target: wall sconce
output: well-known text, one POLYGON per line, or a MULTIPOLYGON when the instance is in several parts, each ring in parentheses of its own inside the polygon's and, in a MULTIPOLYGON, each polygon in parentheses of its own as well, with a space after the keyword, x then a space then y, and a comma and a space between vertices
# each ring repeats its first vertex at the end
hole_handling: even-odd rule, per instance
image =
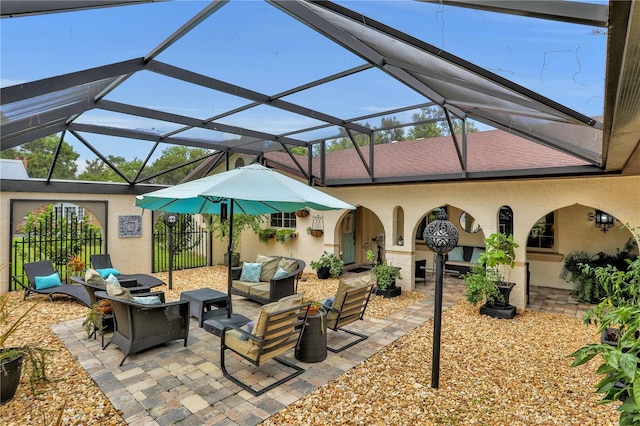
POLYGON ((589 212, 589 221, 595 221, 595 226, 600 229, 605 234, 609 229, 613 227, 614 223, 614 217, 606 212, 596 209, 594 213, 589 212))
POLYGON ((402 236, 400 235, 397 240, 397 244, 398 246, 402 246, 404 245, 404 241, 402 236))

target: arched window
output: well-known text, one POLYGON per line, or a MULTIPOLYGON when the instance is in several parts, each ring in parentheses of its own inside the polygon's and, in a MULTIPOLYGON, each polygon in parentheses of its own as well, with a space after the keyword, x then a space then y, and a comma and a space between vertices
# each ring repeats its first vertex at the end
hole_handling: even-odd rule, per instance
POLYGON ((241 157, 240 157, 236 159, 235 164, 235 168, 243 167, 245 164, 244 159, 241 157))
POLYGON ((508 206, 502 206, 499 211, 498 224, 498 228, 500 233, 507 235, 513 234, 513 213, 512 209, 508 206))

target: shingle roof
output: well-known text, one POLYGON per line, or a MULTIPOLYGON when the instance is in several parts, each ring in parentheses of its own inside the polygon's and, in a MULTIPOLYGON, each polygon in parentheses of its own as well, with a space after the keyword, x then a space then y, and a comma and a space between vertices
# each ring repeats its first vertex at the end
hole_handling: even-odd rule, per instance
MULTIPOLYGON (((500 130, 474 132, 467 135, 468 173, 506 170, 518 170, 539 169, 588 165, 589 163, 559 151, 500 130)), ((374 146, 375 153, 374 172, 375 177, 419 176, 424 175, 459 173, 462 171, 453 140, 449 135, 432 138, 403 141, 386 144, 379 144, 374 146)), ((367 178, 367 173, 355 149, 327 152, 326 179, 346 179, 367 178)), ((293 167, 293 162, 285 153, 266 153, 267 160, 293 167)), ((314 159, 313 165, 314 175, 318 175, 320 168, 319 159, 314 159)), ((361 151, 369 165, 368 147, 361 147, 361 151)), ((299 158, 300 163, 306 166, 306 158, 299 158)))

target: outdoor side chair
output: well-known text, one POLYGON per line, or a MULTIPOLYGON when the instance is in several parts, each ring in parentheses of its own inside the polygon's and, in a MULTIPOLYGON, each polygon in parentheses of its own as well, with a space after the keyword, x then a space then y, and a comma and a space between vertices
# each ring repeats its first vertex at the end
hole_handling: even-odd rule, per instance
POLYGON ((359 338, 338 348, 327 347, 328 350, 335 353, 340 352, 367 339, 369 336, 350 330, 344 329, 343 327, 357 320, 362 320, 375 284, 370 281, 370 277, 356 277, 349 279, 340 279, 339 286, 336 295, 331 305, 324 308, 328 310, 327 319, 327 328, 336 332, 341 331, 350 334, 359 338))
MULTIPOLYGON (((151 275, 145 274, 119 274, 117 277, 119 281, 135 280, 140 285, 152 288, 165 284, 162 280, 151 275)), ((114 268, 111 261, 109 254, 92 254, 90 258, 93 269, 99 270, 100 269, 114 268)))
MULTIPOLYGON (((23 264, 23 268, 28 280, 28 284, 25 288, 24 299, 26 299, 31 293, 44 294, 49 296, 49 300, 53 302, 53 294, 59 294, 71 297, 88 307, 91 307, 91 300, 86 288, 80 285, 61 283, 52 287, 42 288, 37 288, 36 283, 36 277, 49 277, 57 273, 51 260, 44 260, 42 261, 27 263, 23 264)), ((59 273, 58 280, 60 280, 59 273)))
POLYGON ((184 347, 186 347, 188 338, 190 321, 189 301, 175 301, 165 303, 164 292, 152 292, 141 296, 158 296, 162 304, 142 304, 131 300, 110 296, 104 291, 97 291, 95 297, 110 300, 114 319, 114 332, 110 341, 106 344, 105 348, 112 343, 119 347, 124 355, 119 365, 121 367, 128 356, 165 343, 184 338, 184 347))
POLYGON ((311 304, 302 304, 302 295, 296 294, 262 306, 259 316, 255 323, 252 331, 233 325, 226 326, 222 329, 220 346, 221 368, 224 376, 254 396, 260 395, 286 382, 303 373, 305 370, 280 356, 298 347, 306 323, 307 311, 302 308, 311 304), (258 390, 253 388, 228 372, 225 361, 225 350, 230 350, 257 367, 272 359, 294 370, 292 373, 258 390))
MULTIPOLYGON (((102 291, 106 291, 106 284, 102 285, 86 282, 83 277, 73 276, 71 279, 84 287, 89 295, 92 307, 101 300, 96 296, 96 292, 102 291)), ((114 325, 113 314, 104 314, 102 318, 101 346, 105 347, 104 340, 104 334, 113 330, 114 325)), ((150 287, 140 286, 128 286, 123 283, 122 287, 127 287, 131 294, 140 295, 142 296, 149 295, 150 291, 150 287)), ((93 331, 90 333, 89 338, 94 337, 95 339, 98 332, 99 332, 98 328, 94 326, 93 331)))
POLYGON ((427 274, 426 265, 426 259, 421 259, 423 260, 416 260, 415 263, 415 271, 414 273, 415 283, 416 285, 420 279, 422 281, 425 286, 426 284, 426 272, 427 274))

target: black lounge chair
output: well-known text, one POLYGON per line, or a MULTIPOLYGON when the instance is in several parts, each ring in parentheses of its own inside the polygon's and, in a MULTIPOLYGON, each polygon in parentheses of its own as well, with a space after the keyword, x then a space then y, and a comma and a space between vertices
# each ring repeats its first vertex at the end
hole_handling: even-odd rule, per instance
POLYGON ((88 307, 91 307, 91 301, 90 296, 84 286, 73 284, 63 284, 53 287, 41 289, 36 289, 36 277, 45 277, 57 273, 53 266, 53 263, 48 259, 43 261, 34 262, 24 264, 23 267, 28 279, 28 285, 25 289, 24 300, 32 293, 43 294, 48 295, 50 300, 53 301, 53 294, 59 294, 71 297, 82 303, 88 307))
POLYGON ((341 279, 339 285, 337 292, 332 305, 324 307, 328 310, 327 319, 327 328, 336 332, 341 331, 358 337, 359 338, 338 348, 327 347, 328 350, 335 353, 342 351, 367 339, 369 337, 351 330, 344 329, 343 327, 357 320, 362 320, 374 286, 373 283, 369 283, 369 277, 363 278, 341 279))
MULTIPOLYGON (((118 281, 131 281, 135 280, 139 285, 145 286, 151 288, 165 284, 162 280, 151 275, 145 274, 121 274, 117 275, 118 281)), ((92 254, 90 258, 93 269, 99 269, 114 268, 111 261, 109 254, 92 254)))
POLYGON ((137 303, 126 299, 109 296, 105 291, 99 291, 95 294, 97 298, 110 300, 114 319, 114 332, 112 337, 105 347, 112 343, 120 348, 124 355, 119 365, 121 367, 128 356, 174 340, 183 339, 186 348, 189 331, 190 319, 189 301, 164 302, 164 292, 152 292, 138 296, 159 296, 162 303, 150 305, 137 303))
POLYGON ((222 331, 220 347, 221 367, 224 376, 256 397, 303 373, 306 370, 279 356, 299 346, 307 315, 307 310, 301 310, 305 306, 309 306, 309 303, 302 305, 302 296, 297 294, 283 298, 277 302, 273 302, 262 307, 259 316, 251 333, 243 328, 233 325, 225 326, 222 331), (263 388, 257 390, 228 372, 225 362, 225 350, 229 350, 256 366, 260 366, 267 361, 272 359, 294 370, 291 374, 285 376, 263 388))

